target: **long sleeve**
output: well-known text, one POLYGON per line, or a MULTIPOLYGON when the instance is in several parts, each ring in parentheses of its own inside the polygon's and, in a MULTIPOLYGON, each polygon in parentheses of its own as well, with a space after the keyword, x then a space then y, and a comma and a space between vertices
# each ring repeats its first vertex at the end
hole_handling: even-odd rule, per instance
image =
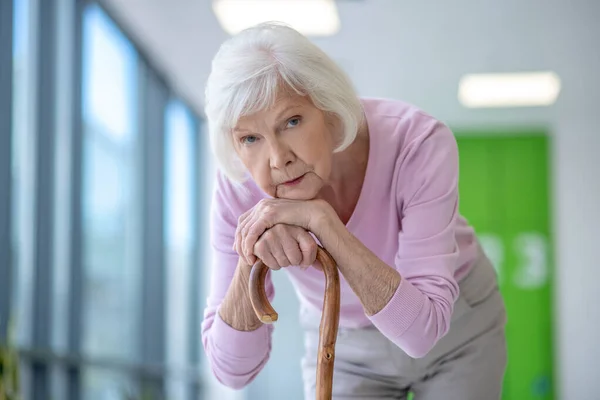
POLYGON ((449 328, 454 305, 459 293, 459 288, 454 276, 459 253, 455 235, 455 227, 458 215, 458 153, 456 141, 451 131, 441 123, 436 122, 427 131, 421 134, 408 145, 398 164, 396 194, 399 211, 401 229, 398 236, 399 247, 393 265, 401 275, 401 283, 387 305, 378 313, 370 317, 371 321, 381 332, 409 355, 416 358, 426 355, 441 337, 446 334, 449 328))
MULTIPOLYGON (((203 346, 213 373, 222 384, 235 389, 242 388, 251 382, 262 369, 268 360, 271 349, 272 325, 264 325, 253 331, 238 331, 230 326, 220 318, 218 310, 232 281, 238 261, 238 254, 232 249, 238 216, 251 206, 220 173, 212 200, 210 229, 211 235, 212 259, 210 292, 208 296, 201 328, 203 346)), ((266 281, 266 293, 271 302, 274 297, 274 288, 269 274, 266 281)))

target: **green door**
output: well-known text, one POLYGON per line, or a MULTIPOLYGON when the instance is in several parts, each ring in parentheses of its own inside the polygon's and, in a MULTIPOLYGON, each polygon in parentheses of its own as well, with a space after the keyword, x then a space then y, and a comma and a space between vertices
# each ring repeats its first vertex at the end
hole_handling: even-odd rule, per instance
POLYGON ((551 244, 549 214, 548 138, 543 134, 503 135, 463 135, 457 133, 460 156, 460 211, 474 226, 486 251, 496 268, 507 309, 508 368, 506 373, 503 400, 553 399, 552 314, 551 300, 552 273, 551 244))

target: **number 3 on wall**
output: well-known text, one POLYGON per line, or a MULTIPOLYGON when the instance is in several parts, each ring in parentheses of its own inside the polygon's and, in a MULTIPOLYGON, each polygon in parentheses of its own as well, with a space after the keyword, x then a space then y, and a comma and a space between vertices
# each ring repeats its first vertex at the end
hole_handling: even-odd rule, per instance
POLYGON ((548 252, 547 239, 542 235, 535 232, 527 232, 519 235, 515 238, 514 245, 517 252, 518 262, 517 268, 513 277, 513 281, 516 286, 525 289, 537 289, 547 284, 549 272, 548 261, 548 252))
POLYGON ((495 269, 498 276, 498 280, 501 285, 504 278, 503 270, 504 272, 504 256, 505 252, 504 245, 502 241, 497 235, 490 233, 483 233, 478 235, 481 245, 484 251, 488 257, 495 269))
MULTIPOLYGON (((519 288, 527 290, 532 290, 540 288, 547 284, 549 276, 548 253, 548 243, 546 237, 542 234, 535 232, 524 232, 517 235, 512 243, 512 247, 515 252, 516 260, 516 267, 512 272, 511 278, 514 285, 519 288)), ((491 233, 479 234, 479 239, 484 250, 497 271, 500 283, 503 283, 505 271, 504 265, 505 261, 505 246, 501 239, 498 235, 491 233)))

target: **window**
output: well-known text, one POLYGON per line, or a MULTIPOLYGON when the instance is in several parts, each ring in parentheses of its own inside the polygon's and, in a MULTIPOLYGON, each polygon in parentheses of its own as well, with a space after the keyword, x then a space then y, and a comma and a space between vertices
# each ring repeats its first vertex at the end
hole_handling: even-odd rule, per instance
POLYGON ((22 346, 30 345, 31 338, 31 297, 33 285, 33 239, 34 179, 35 165, 31 162, 34 158, 32 105, 34 97, 32 81, 32 65, 31 4, 29 0, 14 0, 13 39, 13 82, 12 171, 13 179, 12 183, 13 247, 13 312, 17 341, 22 346))
MULTIPOLYGON (((34 176, 35 174, 33 132, 33 108, 34 98, 32 45, 33 41, 31 17, 31 0, 13 0, 13 52, 12 123, 11 131, 12 137, 11 159, 12 183, 11 215, 12 219, 12 282, 10 286, 12 290, 10 321, 13 325, 14 339, 19 347, 30 347, 32 340, 32 306, 34 259, 34 231, 33 214, 35 194, 34 176)), ((22 364, 20 370, 24 396, 29 396, 30 371, 22 364)))
POLYGON ((176 99, 164 78, 96 1, 55 0, 12 0, 0 2, 0 22, 14 33, 0 37, 3 46, 13 48, 4 58, 12 75, 10 90, 3 91, 2 104, 12 104, 1 117, 0 185, 10 184, 11 191, 0 191, 1 218, 9 218, 10 224, 4 226, 11 242, 1 242, 0 254, 12 263, 0 262, 0 275, 10 277, 0 301, 0 324, 4 326, 6 306, 11 306, 20 358, 22 398, 30 399, 118 399, 150 393, 159 397, 188 399, 201 397, 203 375, 199 367, 201 311, 199 293, 198 247, 205 224, 200 224, 199 169, 197 118, 185 102, 176 99))
MULTIPOLYGON (((138 154, 140 148, 137 127, 137 75, 138 61, 135 49, 105 13, 96 5, 90 5, 83 14, 83 122, 84 126, 83 153, 82 221, 83 227, 83 281, 84 289, 82 350, 86 356, 116 359, 132 362, 137 361, 139 304, 141 276, 139 253, 141 246, 141 235, 138 227, 141 204, 139 185, 140 164, 138 154)), ((99 399, 124 389, 114 376, 99 370, 88 369, 84 375, 84 399, 99 399)))
MULTIPOLYGON (((192 339, 191 332, 192 325, 197 322, 198 317, 192 314, 191 302, 194 301, 197 284, 193 279, 194 257, 196 239, 196 228, 195 205, 197 201, 195 194, 195 169, 196 140, 194 124, 190 113, 181 102, 171 101, 166 108, 165 151, 165 224, 166 228, 165 241, 165 263, 167 274, 167 304, 166 309, 167 315, 166 324, 167 362, 170 368, 180 369, 189 367, 193 360, 191 356, 190 340, 199 340, 199 338, 192 339)), ((183 379, 173 379, 168 382, 167 391, 167 398, 180 399, 189 398, 188 385, 183 379)))

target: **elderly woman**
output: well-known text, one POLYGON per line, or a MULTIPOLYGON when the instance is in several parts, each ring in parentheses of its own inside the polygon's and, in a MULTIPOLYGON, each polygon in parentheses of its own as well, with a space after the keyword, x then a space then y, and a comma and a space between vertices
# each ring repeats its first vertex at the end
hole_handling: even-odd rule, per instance
MULTIPOLYGON (((458 158, 456 140, 447 126, 414 106, 395 100, 358 97, 345 73, 315 45, 293 29, 277 24, 262 24, 242 32, 225 42, 214 59, 206 90, 206 110, 213 149, 220 166, 212 205, 211 242, 214 252, 211 288, 202 325, 203 345, 214 375, 225 385, 239 389, 251 382, 269 360, 273 325, 263 325, 254 313, 247 291, 250 268, 258 258, 274 271, 285 267, 301 301, 301 324, 306 334, 306 354, 302 361, 306 399, 314 398, 317 348, 325 278, 315 261, 318 244, 328 250, 339 266, 341 285, 340 331, 337 339, 333 391, 335 399, 405 398, 411 390, 419 400, 474 400, 499 399, 506 365, 505 310, 493 267, 480 246, 473 229, 458 211, 458 158)), ((267 294, 272 301, 275 291, 268 275, 267 294)))

